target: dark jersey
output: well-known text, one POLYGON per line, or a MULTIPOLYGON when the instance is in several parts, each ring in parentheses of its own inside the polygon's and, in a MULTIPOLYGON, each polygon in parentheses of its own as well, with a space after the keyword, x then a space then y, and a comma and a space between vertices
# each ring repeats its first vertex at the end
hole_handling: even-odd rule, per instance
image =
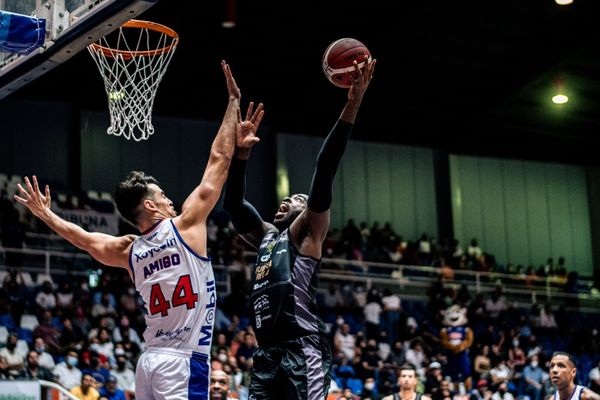
POLYGON ((289 230, 285 229, 280 235, 276 232, 270 232, 262 239, 252 277, 252 288, 251 301, 253 312, 253 327, 260 347, 264 347, 280 343, 284 341, 312 334, 325 332, 324 324, 317 314, 316 297, 315 297, 317 282, 316 274, 320 266, 320 261, 308 256, 301 255, 289 239, 289 230))

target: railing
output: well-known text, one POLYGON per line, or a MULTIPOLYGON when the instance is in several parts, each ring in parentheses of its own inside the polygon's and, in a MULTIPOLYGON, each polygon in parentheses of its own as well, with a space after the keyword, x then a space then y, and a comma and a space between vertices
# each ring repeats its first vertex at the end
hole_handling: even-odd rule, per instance
MULTIPOLYGON (((586 289, 577 294, 564 293, 563 289, 565 277, 539 277, 493 272, 443 269, 426 266, 403 265, 377 262, 323 258, 320 279, 322 288, 329 281, 363 282, 368 289, 373 285, 394 288, 405 297, 426 300, 426 290, 436 278, 443 277, 444 285, 457 289, 462 285, 467 285, 469 290, 476 293, 490 293, 500 281, 505 295, 518 305, 526 306, 538 302, 546 302, 557 304, 571 300, 579 300, 582 311, 600 309, 600 297, 596 291, 590 291, 593 281, 585 278, 578 279, 578 284, 586 289)), ((73 274, 83 276, 90 274, 90 270, 97 270, 98 264, 88 255, 73 247, 57 235, 49 235, 28 233, 26 241, 42 240, 45 248, 8 248, 0 247, 0 271, 7 268, 2 262, 2 254, 18 253, 24 256, 22 271, 49 274, 73 274), (74 251, 63 251, 70 246, 74 251)), ((220 294, 228 294, 232 290, 228 266, 213 265, 220 294)), ((246 259, 252 264, 257 253, 253 252, 245 252, 246 259)))

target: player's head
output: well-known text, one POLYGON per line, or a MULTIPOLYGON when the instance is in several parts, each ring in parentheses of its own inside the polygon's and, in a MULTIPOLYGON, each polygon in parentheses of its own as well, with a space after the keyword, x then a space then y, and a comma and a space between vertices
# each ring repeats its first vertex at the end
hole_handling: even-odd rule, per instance
POLYGON ((281 203, 275 215, 273 224, 281 231, 289 227, 291 224, 307 206, 308 196, 305 194, 296 194, 284 198, 281 203))
POLYGON ((229 384, 230 386, 230 379, 229 375, 222 370, 212 370, 210 380, 210 400, 225 400, 227 399, 229 384))
POLYGON ((551 380, 554 386, 556 386, 559 390, 566 387, 574 381, 577 372, 575 360, 573 356, 565 352, 558 351, 553 353, 550 363, 550 369, 549 371, 551 380))
POLYGON ((158 213, 166 218, 176 216, 173 204, 166 196, 160 187, 158 181, 151 176, 147 175, 140 171, 131 171, 127 178, 118 184, 114 193, 114 199, 118 210, 122 217, 134 225, 138 226, 141 218, 147 213, 152 214, 158 213))
POLYGON ((399 367, 399 371, 398 382, 401 390, 411 390, 415 388, 417 384, 416 369, 412 364, 404 364, 399 367))

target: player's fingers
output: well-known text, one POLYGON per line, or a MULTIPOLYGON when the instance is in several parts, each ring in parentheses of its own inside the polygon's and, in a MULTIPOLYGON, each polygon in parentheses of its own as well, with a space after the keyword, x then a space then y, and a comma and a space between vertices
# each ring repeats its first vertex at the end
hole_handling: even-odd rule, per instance
POLYGON ((253 112, 254 106, 254 102, 250 102, 247 111, 246 116, 246 120, 247 120, 251 121, 252 119, 253 112))
POLYGON ((18 183, 17 186, 17 187, 21 193, 26 199, 30 199, 31 197, 29 193, 25 190, 21 184, 22 183, 18 183))
POLYGON ((261 111, 263 115, 264 113, 263 109, 264 107, 263 103, 259 103, 258 107, 257 107, 252 116, 251 121, 255 123, 260 123, 260 120, 257 120, 258 117, 261 113, 261 111))
MULTIPOLYGON (((255 122, 254 122, 257 127, 261 122, 264 116, 265 111, 261 109, 257 116, 256 115, 255 122)), ((261 102, 261 105, 259 107, 263 104, 261 102)))
POLYGON ((29 193, 34 193, 33 188, 30 181, 28 177, 25 177, 24 180, 25 180, 25 184, 29 193))
POLYGON ((51 195, 49 185, 46 185, 45 188, 45 193, 47 204, 51 204, 51 195))
POLYGON ((39 185, 36 174, 32 176, 33 180, 34 193, 36 193, 40 192, 39 189, 39 185))
POLYGON ((13 195, 13 199, 18 202, 22 204, 27 205, 27 200, 17 195, 13 195))

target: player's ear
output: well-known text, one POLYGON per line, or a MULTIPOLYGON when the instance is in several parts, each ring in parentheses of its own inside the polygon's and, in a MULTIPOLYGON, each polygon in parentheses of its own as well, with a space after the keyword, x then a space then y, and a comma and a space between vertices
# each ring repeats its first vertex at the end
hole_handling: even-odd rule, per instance
POLYGON ((151 199, 146 198, 143 202, 143 206, 145 210, 153 211, 157 210, 157 208, 153 200, 151 199))

